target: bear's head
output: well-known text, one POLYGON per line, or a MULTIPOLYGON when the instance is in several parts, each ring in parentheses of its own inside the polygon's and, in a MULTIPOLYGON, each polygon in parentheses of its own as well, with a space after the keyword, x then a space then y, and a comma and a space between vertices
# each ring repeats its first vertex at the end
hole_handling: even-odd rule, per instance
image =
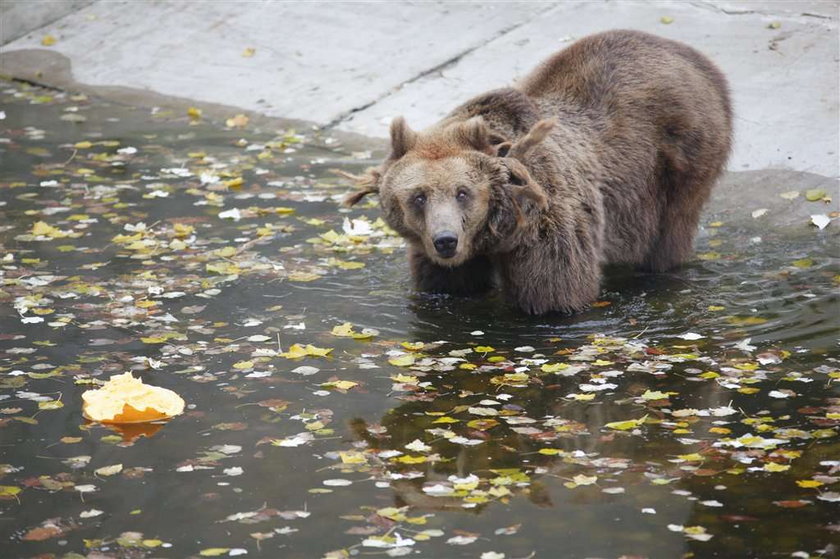
POLYGON ((510 250, 517 244, 521 232, 549 204, 543 188, 534 181, 523 162, 527 152, 544 140, 555 121, 541 121, 514 144, 489 129, 480 116, 464 121, 445 120, 424 132, 414 132, 400 116, 391 124, 391 154, 379 167, 368 170, 362 182, 363 188, 347 196, 344 203, 350 207, 368 194, 378 193, 386 222, 436 264, 448 267, 458 266, 476 255, 510 250))

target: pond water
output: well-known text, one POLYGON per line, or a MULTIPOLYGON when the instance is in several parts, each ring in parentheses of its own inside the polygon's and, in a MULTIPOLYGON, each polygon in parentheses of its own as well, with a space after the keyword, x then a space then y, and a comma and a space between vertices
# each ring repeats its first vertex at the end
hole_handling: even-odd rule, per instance
POLYGON ((330 169, 356 173, 376 161, 327 136, 254 124, 239 116, 222 123, 180 111, 140 109, 2 81, 0 143, 0 536, 3 557, 172 557, 205 556, 312 557, 385 556, 513 558, 538 557, 832 557, 838 542, 840 370, 836 221, 821 229, 809 224, 809 215, 837 216, 819 177, 730 173, 703 218, 696 260, 670 274, 652 275, 613 269, 597 304, 576 316, 525 317, 496 296, 463 300, 412 292, 401 241, 378 220, 375 203, 341 212, 336 204, 352 185, 330 169), (145 430, 109 428, 82 418, 81 393, 124 371, 180 394, 189 404, 185 414, 145 430), (764 197, 732 202, 747 186, 764 197))

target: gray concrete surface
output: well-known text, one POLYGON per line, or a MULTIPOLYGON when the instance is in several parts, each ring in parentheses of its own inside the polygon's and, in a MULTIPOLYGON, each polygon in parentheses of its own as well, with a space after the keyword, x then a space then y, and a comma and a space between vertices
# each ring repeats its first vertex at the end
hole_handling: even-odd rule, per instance
POLYGON ((429 125, 456 105, 480 91, 511 84, 549 54, 586 34, 612 28, 635 28, 687 42, 714 58, 731 80, 736 112, 736 142, 730 170, 782 168, 840 177, 838 158, 838 91, 840 52, 837 23, 840 7, 837 1, 643 2, 593 0, 588 2, 411 3, 98 1, 1 47, 0 73, 56 86, 93 91, 107 96, 133 91, 132 102, 165 103, 161 95, 247 110, 267 116, 305 121, 340 131, 384 138, 390 119, 403 113, 415 128, 429 125), (39 43, 47 32, 59 40, 48 49, 39 43), (256 49, 252 57, 241 56, 246 48, 256 49))
POLYGON ((0 0, 0 46, 38 29, 86 6, 91 4, 95 0, 0 0))

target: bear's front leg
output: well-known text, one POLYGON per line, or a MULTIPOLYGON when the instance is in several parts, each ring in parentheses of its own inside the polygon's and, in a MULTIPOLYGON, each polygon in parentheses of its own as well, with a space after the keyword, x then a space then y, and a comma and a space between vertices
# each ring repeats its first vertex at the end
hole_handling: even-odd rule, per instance
POLYGON ((408 253, 410 267, 416 289, 420 291, 436 293, 444 293, 462 296, 478 295, 492 289, 494 282, 494 268, 489 258, 485 256, 478 256, 456 267, 446 267, 435 264, 419 249, 409 246, 408 253))
POLYGON ((579 312, 596 300, 600 291, 601 269, 598 252, 585 250, 575 243, 565 243, 561 241, 541 242, 518 247, 500 259, 503 264, 500 270, 506 295, 524 312, 536 315, 552 312, 579 312))

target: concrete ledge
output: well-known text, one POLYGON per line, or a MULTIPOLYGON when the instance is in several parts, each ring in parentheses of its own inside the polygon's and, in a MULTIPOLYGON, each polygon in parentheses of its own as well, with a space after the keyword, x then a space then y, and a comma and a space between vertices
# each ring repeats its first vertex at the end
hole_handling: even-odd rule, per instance
POLYGON ((689 43, 715 60, 731 80, 736 113, 736 142, 730 170, 786 168, 838 178, 839 52, 837 1, 663 2, 606 1, 457 3, 237 2, 220 0, 211 2, 96 2, 0 48, 0 73, 59 87, 81 89, 107 96, 131 94, 132 102, 152 104, 171 97, 236 108, 269 117, 299 120, 333 130, 384 139, 390 119, 402 113, 415 128, 426 126, 474 94, 513 83, 548 55, 587 34, 612 28, 634 28, 689 43), (46 32, 58 38, 56 44, 45 49, 39 42, 46 32))

